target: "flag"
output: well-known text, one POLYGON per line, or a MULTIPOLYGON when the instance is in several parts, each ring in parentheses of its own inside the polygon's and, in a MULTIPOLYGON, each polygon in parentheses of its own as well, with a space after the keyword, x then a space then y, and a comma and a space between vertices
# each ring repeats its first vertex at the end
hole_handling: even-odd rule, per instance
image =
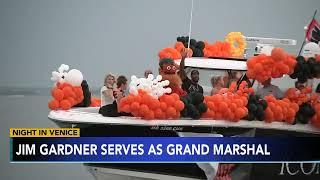
POLYGON ((320 26, 316 19, 313 19, 310 23, 306 31, 306 40, 310 42, 314 42, 318 44, 320 40, 320 26))

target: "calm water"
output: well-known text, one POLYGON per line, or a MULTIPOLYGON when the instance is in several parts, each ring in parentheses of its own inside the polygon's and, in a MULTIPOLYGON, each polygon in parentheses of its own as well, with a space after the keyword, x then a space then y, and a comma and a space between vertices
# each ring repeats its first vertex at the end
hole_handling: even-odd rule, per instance
POLYGON ((95 178, 88 172, 82 164, 43 164, 17 164, 9 163, 9 127, 58 127, 47 118, 49 111, 47 104, 50 97, 45 95, 0 95, 0 116, 2 124, 0 125, 1 139, 0 143, 1 151, 0 156, 1 170, 0 179, 9 180, 35 180, 39 179, 54 180, 60 179, 77 180, 91 180, 95 178))

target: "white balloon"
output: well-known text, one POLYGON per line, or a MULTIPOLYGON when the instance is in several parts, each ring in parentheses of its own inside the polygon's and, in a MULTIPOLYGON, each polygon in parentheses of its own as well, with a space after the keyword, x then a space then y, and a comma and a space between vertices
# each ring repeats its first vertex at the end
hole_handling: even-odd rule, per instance
POLYGON ((137 82, 138 78, 137 77, 133 75, 132 77, 131 75, 131 82, 137 82))
POLYGON ((131 86, 129 90, 130 93, 136 95, 138 94, 138 91, 136 87, 132 86, 131 86))
POLYGON ((158 82, 162 80, 162 76, 160 75, 159 74, 156 78, 156 79, 158 82))
POLYGON ((53 71, 52 74, 51 80, 57 82, 59 81, 61 77, 60 73, 59 73, 55 71, 53 71))
POLYGON ((263 54, 270 56, 273 48, 272 46, 264 46, 262 47, 260 52, 263 54))
POLYGON ((154 79, 154 75, 153 74, 149 74, 147 78, 149 80, 153 80, 154 79))
POLYGON ((65 76, 64 80, 65 78, 65 81, 69 83, 74 86, 80 86, 83 80, 83 76, 81 72, 80 71, 76 69, 73 69, 71 70, 63 76, 65 76))
POLYGON ((140 89, 145 91, 146 92, 151 96, 155 98, 159 98, 161 96, 166 93, 171 93, 171 89, 169 88, 164 88, 169 85, 169 80, 161 81, 163 76, 159 75, 155 77, 154 76, 150 74, 148 77, 149 78, 139 78, 139 79, 135 76, 131 76, 131 81, 129 87, 129 92, 136 95, 138 94, 138 90, 140 89))
POLYGON ((59 68, 58 69, 59 72, 62 73, 65 71, 68 71, 69 70, 69 66, 65 64, 61 64, 59 68))
POLYGON ((317 44, 313 42, 308 42, 310 43, 306 43, 303 48, 302 55, 303 56, 307 58, 311 57, 315 57, 316 54, 320 54, 320 46, 317 44))
POLYGON ((163 81, 161 81, 161 85, 163 86, 167 86, 171 83, 167 80, 163 81))

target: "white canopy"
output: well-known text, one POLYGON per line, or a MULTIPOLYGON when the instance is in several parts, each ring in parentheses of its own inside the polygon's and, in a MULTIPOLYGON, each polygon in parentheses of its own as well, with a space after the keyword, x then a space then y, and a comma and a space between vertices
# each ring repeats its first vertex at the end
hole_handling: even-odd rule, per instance
MULTIPOLYGON (((186 58, 185 61, 185 66, 188 67, 198 68, 207 69, 227 70, 238 70, 245 71, 247 70, 246 61, 242 60, 243 59, 235 60, 219 58, 198 58, 192 57, 194 58, 186 58)), ((180 60, 178 60, 174 61, 178 64, 180 64, 180 60)))

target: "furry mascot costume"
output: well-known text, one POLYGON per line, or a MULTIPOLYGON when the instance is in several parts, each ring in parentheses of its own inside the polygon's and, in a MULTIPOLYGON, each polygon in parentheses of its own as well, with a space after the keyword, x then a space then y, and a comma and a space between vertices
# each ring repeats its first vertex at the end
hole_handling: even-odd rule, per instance
POLYGON ((163 80, 167 80, 170 82, 169 86, 172 90, 172 93, 175 93, 179 95, 180 96, 186 96, 187 94, 181 87, 182 83, 181 76, 185 74, 179 72, 184 72, 184 61, 187 55, 187 52, 183 51, 181 54, 182 57, 181 62, 182 66, 178 66, 172 59, 168 58, 161 59, 159 63, 159 73, 162 77, 163 80))

